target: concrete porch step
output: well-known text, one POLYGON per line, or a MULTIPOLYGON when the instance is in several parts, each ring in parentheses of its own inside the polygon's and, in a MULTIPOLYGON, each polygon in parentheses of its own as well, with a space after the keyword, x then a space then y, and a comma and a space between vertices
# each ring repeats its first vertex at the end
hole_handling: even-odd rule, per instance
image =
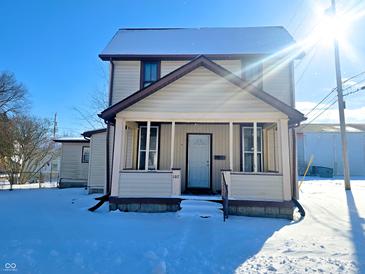
POLYGON ((213 201, 209 201, 200 199, 195 199, 191 200, 183 200, 181 203, 181 209, 177 214, 182 217, 189 217, 210 218, 222 218, 222 205, 219 203, 213 201))

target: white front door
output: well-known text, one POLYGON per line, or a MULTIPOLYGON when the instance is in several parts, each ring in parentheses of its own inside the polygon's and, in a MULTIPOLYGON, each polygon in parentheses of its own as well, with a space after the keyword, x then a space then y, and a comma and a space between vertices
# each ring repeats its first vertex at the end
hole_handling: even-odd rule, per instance
POLYGON ((207 134, 188 134, 188 159, 187 163, 188 173, 187 184, 188 188, 210 188, 210 181, 211 159, 211 135, 207 134))

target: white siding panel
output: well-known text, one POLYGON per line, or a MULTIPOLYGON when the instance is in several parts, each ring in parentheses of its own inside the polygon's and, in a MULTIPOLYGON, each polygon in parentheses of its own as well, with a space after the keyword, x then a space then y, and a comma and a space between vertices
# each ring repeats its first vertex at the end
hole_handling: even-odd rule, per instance
POLYGON ((83 180, 87 181, 88 177, 88 163, 81 163, 82 151, 83 146, 89 147, 89 143, 63 143, 62 146, 61 167, 60 174, 60 178, 64 180, 64 179, 83 180))
POLYGON ((282 183, 283 179, 281 175, 251 175, 247 174, 231 173, 230 180, 229 190, 229 194, 230 198, 244 200, 269 201, 283 201, 283 187, 282 183))
POLYGON ((280 112, 249 93, 239 88, 212 72, 204 68, 200 67, 169 85, 126 109, 128 111, 160 112, 209 113, 265 113, 270 113, 274 112, 278 113, 280 112))
POLYGON ((114 104, 125 98, 140 89, 140 61, 114 61, 114 70, 113 89, 112 104, 114 104))
POLYGON ((96 188, 100 189, 105 187, 106 183, 106 132, 99 133, 91 135, 90 145, 91 151, 89 165, 89 176, 88 185, 89 189, 96 188))
POLYGON ((228 70, 240 77, 241 77, 241 60, 213 60, 214 62, 228 70))
POLYGON ((172 172, 121 172, 119 179, 119 197, 168 197, 172 195, 172 172))
POLYGON ((291 84, 292 78, 291 69, 292 63, 281 65, 279 60, 275 60, 277 61, 272 61, 264 62, 263 69, 263 90, 268 93, 285 103, 292 106, 292 95, 291 84))
POLYGON ((161 61, 161 77, 163 77, 169 73, 188 63, 188 61, 161 61))

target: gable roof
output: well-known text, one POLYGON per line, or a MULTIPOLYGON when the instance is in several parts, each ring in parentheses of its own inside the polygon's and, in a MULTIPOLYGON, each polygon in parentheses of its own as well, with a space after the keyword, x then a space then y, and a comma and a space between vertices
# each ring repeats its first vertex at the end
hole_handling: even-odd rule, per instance
POLYGON ((82 137, 59 137, 61 138, 53 139, 54 142, 59 143, 88 143, 91 141, 89 140, 88 140, 82 137))
MULTIPOLYGON (((297 128, 297 133, 317 132, 318 133, 340 133, 340 125, 338 124, 326 123, 320 123, 316 124, 303 124, 297 128)), ((351 133, 365 133, 365 124, 361 123, 358 124, 346 123, 346 132, 351 133)))
POLYGON ((93 135, 98 133, 102 133, 107 131, 107 129, 105 128, 99 128, 101 129, 96 129, 83 132, 81 135, 84 137, 89 138, 93 135))
POLYGON ((283 26, 266 26, 264 27, 231 27, 209 28, 148 28, 126 29, 119 29, 112 39, 99 56, 101 59, 106 60, 121 58, 128 58, 166 56, 184 57, 190 59, 202 54, 210 57, 221 55, 265 54, 270 54, 275 53, 295 43, 293 38, 283 26))
POLYGON ((161 78, 152 84, 134 93, 117 103, 111 106, 100 113, 98 116, 109 122, 114 119, 116 114, 152 94, 180 78, 199 67, 202 66, 220 76, 240 88, 275 108, 289 117, 291 125, 292 124, 300 122, 306 119, 302 113, 291 107, 269 94, 259 89, 243 80, 242 79, 226 69, 202 55, 194 59, 193 60, 161 78))

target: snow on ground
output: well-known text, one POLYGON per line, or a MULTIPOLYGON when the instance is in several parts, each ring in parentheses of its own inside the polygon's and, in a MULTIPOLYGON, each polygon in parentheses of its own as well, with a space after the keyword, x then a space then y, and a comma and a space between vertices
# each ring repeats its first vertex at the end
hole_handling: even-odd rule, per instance
POLYGON ((176 213, 166 213, 156 214, 109 212, 105 206, 95 213, 88 212, 87 208, 96 202, 82 189, 51 189, 0 191, 0 272, 5 268, 5 263, 16 263, 17 273, 222 273, 312 273, 316 272, 335 273, 365 273, 365 238, 364 234, 365 201, 360 198, 365 196, 365 180, 353 181, 353 192, 344 192, 341 180, 316 180, 305 182, 302 187, 301 202, 306 210, 307 216, 302 221, 292 222, 277 219, 230 216, 227 221, 223 222, 219 204, 197 200, 182 202, 183 209, 176 213))
MULTIPOLYGON (((46 188, 53 188, 57 187, 57 182, 44 182, 42 183, 33 183, 17 184, 13 184, 12 188, 15 189, 27 189, 46 188)), ((0 190, 9 190, 10 188, 10 184, 11 183, 3 181, 5 182, 0 182, 0 190)))

